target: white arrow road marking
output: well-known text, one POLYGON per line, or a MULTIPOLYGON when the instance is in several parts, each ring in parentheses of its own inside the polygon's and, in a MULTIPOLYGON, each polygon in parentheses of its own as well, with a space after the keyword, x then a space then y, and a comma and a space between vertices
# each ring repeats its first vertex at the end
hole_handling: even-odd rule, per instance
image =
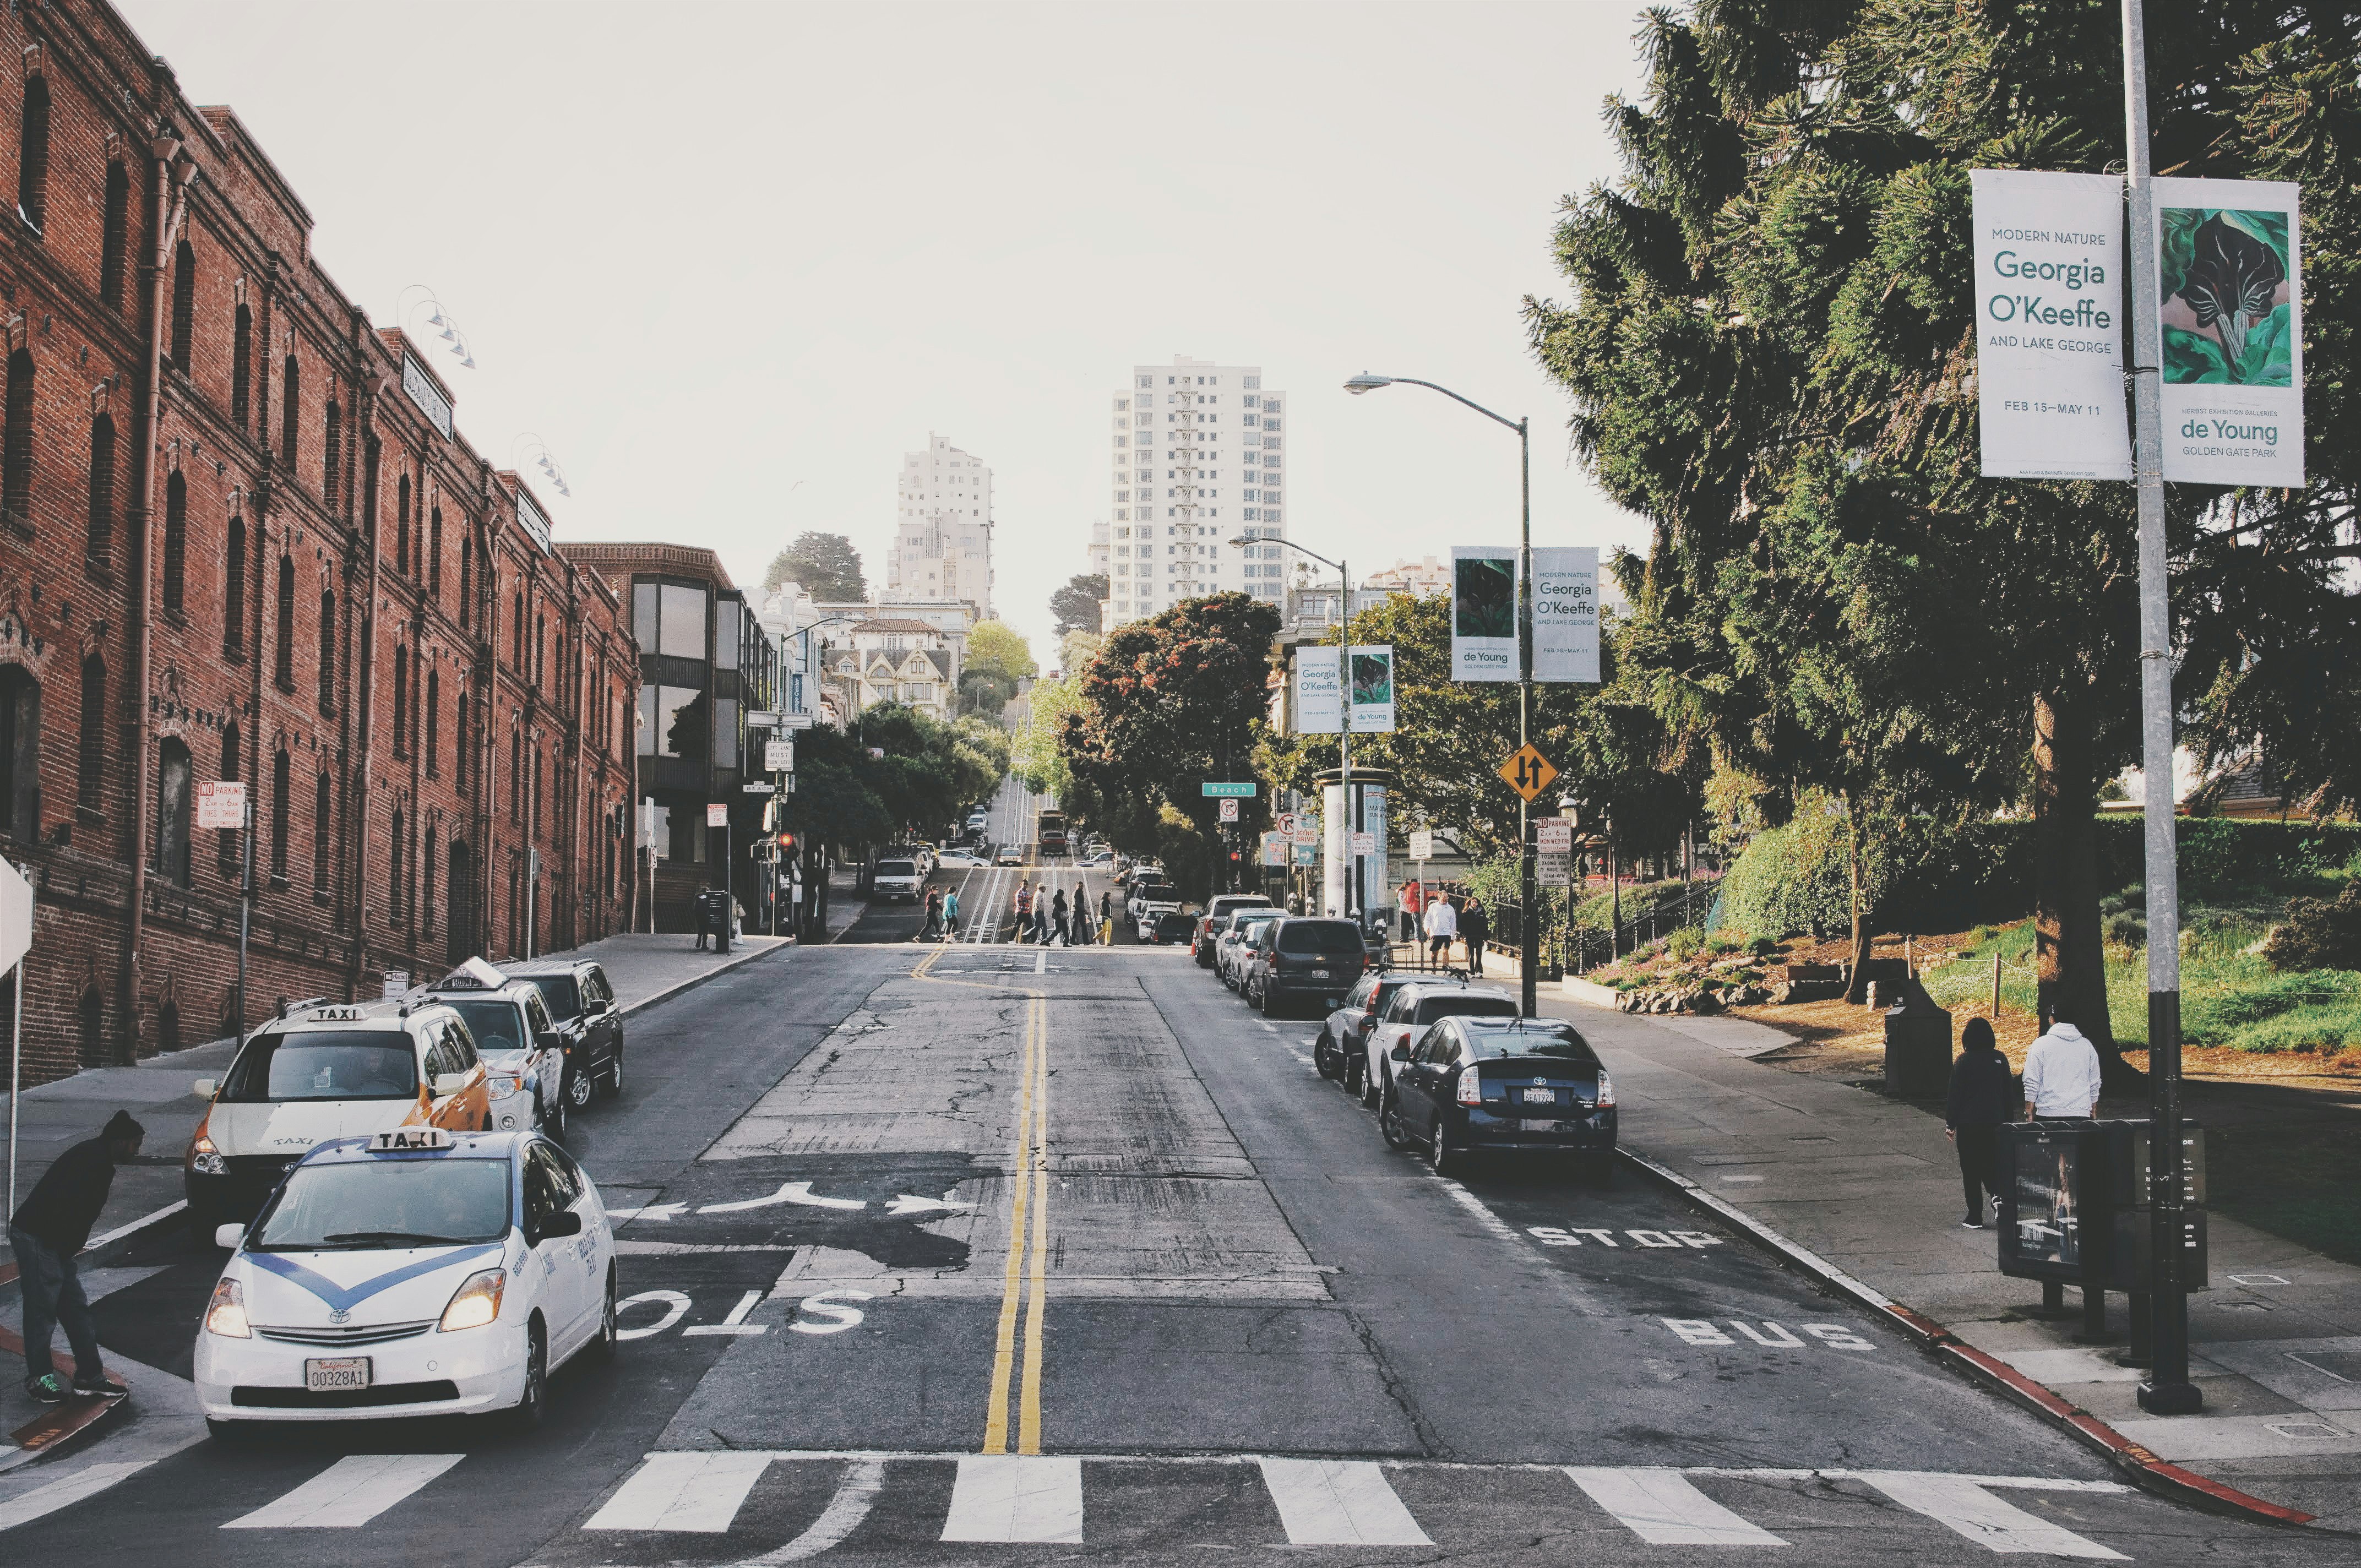
POLYGON ((866 1208, 864 1201, 817 1197, 812 1194, 810 1181, 796 1181, 785 1184, 774 1194, 757 1199, 703 1206, 697 1211, 700 1214, 745 1212, 770 1206, 794 1204, 836 1210, 852 1211, 866 1208))
POLYGON ((948 1199, 939 1200, 917 1197, 906 1194, 898 1194, 886 1205, 889 1215, 896 1216, 929 1211, 942 1211, 956 1212, 975 1208, 975 1203, 952 1201, 948 1199))
POLYGON ((619 1223, 639 1220, 665 1222, 687 1211, 688 1205, 683 1201, 640 1207, 609 1208, 606 1214, 610 1223, 619 1223))

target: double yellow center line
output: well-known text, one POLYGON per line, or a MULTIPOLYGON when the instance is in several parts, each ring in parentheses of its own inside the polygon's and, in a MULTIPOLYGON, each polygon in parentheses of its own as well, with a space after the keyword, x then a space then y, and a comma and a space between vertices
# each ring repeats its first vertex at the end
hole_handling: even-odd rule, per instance
MULTIPOLYGON (((996 1327, 995 1352, 982 1453, 1040 1453, 1043 1343, 1046 1290, 1049 1121, 1047 1002, 1045 992, 1027 986, 1025 1045, 1017 1100, 1017 1119, 1010 1160, 1012 1193, 1002 1301, 996 1327), (1020 1379, 1017 1365, 1020 1318, 1022 1321, 1023 1366, 1020 1379), (1016 1394, 1015 1443, 1010 1435, 1012 1390, 1016 1394)), ((929 972, 943 954, 939 948, 912 970, 912 978, 935 983, 974 986, 972 982, 939 979, 929 972)))

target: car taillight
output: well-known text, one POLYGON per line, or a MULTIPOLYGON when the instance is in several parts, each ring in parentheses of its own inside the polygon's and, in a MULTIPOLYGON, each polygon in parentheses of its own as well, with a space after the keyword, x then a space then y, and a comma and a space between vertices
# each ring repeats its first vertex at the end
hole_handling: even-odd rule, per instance
POLYGON ((1462 1068, 1457 1085, 1456 1097, 1459 1103, 1473 1106, 1481 1104, 1481 1083, 1479 1072, 1473 1063, 1462 1068))
POLYGON ((1610 1078, 1607 1070, 1602 1068, 1598 1071, 1595 1104, 1597 1108, 1612 1108, 1616 1104, 1610 1078))

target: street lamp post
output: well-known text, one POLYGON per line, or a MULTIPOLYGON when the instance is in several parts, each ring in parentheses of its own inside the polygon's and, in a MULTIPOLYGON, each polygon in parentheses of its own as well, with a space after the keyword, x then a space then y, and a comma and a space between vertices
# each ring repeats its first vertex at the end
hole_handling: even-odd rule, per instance
MULTIPOLYGON (((1359 857, 1351 852, 1355 802, 1352 791, 1350 740, 1349 657, 1350 578, 1345 559, 1332 560, 1290 540, 1275 537, 1259 542, 1284 545, 1337 570, 1340 576, 1339 656, 1339 714, 1340 765, 1346 857, 1349 866, 1345 890, 1345 912, 1348 917, 1354 915, 1355 894, 1362 870, 1359 857)), ((1244 548, 1255 542, 1241 534, 1225 542, 1232 547, 1244 548)))
MULTIPOLYGON (((1521 521, 1519 620, 1520 663, 1519 713, 1521 748, 1529 743, 1532 698, 1532 583, 1529 422, 1525 419, 1510 420, 1443 386, 1418 378, 1374 376, 1365 373, 1345 382, 1345 390, 1356 395, 1397 383, 1422 386, 1439 392, 1518 433, 1521 444, 1521 521)), ((1521 989, 1522 1012, 1529 1016, 1537 1014, 1538 923, 1536 866, 1528 802, 1520 799, 1521 989)))

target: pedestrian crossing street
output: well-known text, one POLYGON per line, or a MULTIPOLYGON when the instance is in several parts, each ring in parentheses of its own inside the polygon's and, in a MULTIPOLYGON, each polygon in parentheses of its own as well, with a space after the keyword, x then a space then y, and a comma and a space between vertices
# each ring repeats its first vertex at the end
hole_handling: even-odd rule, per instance
MULTIPOLYGON (((2137 1536, 2169 1532, 2170 1522, 2131 1513, 2159 1507, 2111 1481, 1908 1471, 1450 1464, 1246 1455, 1167 1456, 952 1455, 917 1453, 693 1451, 650 1453, 579 1524, 544 1547, 543 1568, 575 1561, 604 1563, 675 1561, 696 1538, 791 1535, 764 1544, 798 1561, 851 1541, 866 1524, 896 1539, 1011 1547, 1148 1545, 1154 1518, 1185 1521, 1192 1537, 1227 1529, 1242 1546, 1468 1548, 1506 1534, 1602 1532, 1627 1548, 1782 1548, 1828 1530, 1872 1528, 1901 1538, 1921 1531, 1912 1560, 1957 1555, 1938 1547, 1945 1538, 1994 1552, 2125 1562, 2129 1555, 2060 1521, 2064 1510, 2087 1530, 2090 1512, 2137 1536), (763 1489, 796 1494, 797 1506, 783 1509, 763 1489), (1160 1505, 1140 1500, 1154 1492, 1182 1494, 1160 1505)), ((433 1483, 468 1484, 462 1453, 346 1455, 219 1527, 235 1531, 354 1530, 437 1506, 433 1483)), ((15 1500, 12 1523, 84 1499, 102 1487, 79 1475, 15 1500)))

